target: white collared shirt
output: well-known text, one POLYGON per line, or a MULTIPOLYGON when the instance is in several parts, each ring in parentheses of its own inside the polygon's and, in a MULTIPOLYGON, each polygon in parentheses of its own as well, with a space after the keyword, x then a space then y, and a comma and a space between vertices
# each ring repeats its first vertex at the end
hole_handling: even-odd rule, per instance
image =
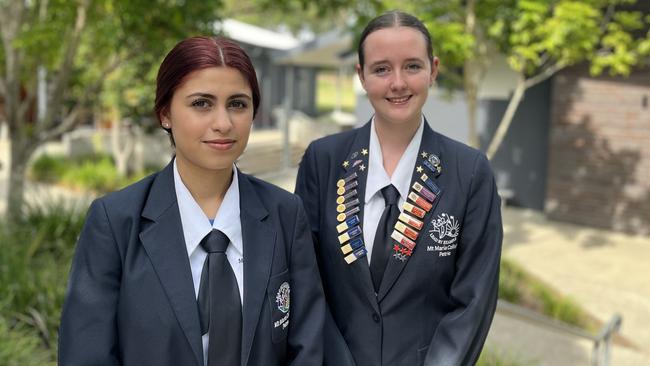
POLYGON ((383 166, 383 157, 380 144, 375 129, 374 116, 371 122, 371 128, 369 146, 369 157, 365 195, 363 225, 363 229, 364 243, 367 250, 367 259, 370 264, 373 246, 378 223, 385 208, 385 202, 381 193, 381 189, 391 184, 395 186, 399 192, 400 196, 398 204, 400 211, 402 211, 402 206, 408 195, 410 187, 409 187, 415 164, 417 160, 425 122, 423 116, 421 123, 399 161, 391 177, 389 177, 383 166))
MULTIPOLYGON (((203 248, 199 245, 201 241, 213 228, 221 231, 228 236, 230 242, 226 251, 226 255, 235 275, 239 289, 240 299, 243 305, 244 272, 243 267, 243 246, 240 213, 239 189, 237 172, 234 164, 232 181, 226 193, 212 224, 191 194, 183 182, 178 171, 176 160, 174 160, 174 181, 176 194, 187 252, 189 258, 196 298, 198 295, 202 270, 207 254, 203 248)), ((204 361, 207 366, 207 355, 209 338, 207 334, 202 337, 204 361)))

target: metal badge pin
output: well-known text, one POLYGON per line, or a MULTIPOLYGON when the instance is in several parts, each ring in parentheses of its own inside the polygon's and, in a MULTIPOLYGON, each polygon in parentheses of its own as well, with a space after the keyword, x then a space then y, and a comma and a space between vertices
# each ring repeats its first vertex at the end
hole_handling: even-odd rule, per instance
POLYGON ((391 238, 395 240, 400 244, 412 250, 415 247, 416 243, 403 235, 403 234, 396 230, 394 230, 391 235, 391 238))
POLYGON ((353 172, 353 173, 345 177, 338 180, 337 183, 337 187, 341 187, 345 186, 345 184, 358 177, 356 172, 353 172))
POLYGON ((356 225, 360 222, 358 215, 354 215, 345 221, 336 226, 337 232, 340 233, 356 225))
POLYGON ((425 216, 426 212, 422 209, 411 204, 407 202, 406 201, 403 205, 403 209, 419 218, 423 218, 425 216))
POLYGON ((357 190, 353 190, 351 191, 346 193, 345 195, 337 197, 336 202, 337 204, 341 204, 343 203, 350 198, 356 196, 357 194, 357 190))
POLYGON ((423 226, 423 222, 403 212, 399 215, 399 220, 409 225, 418 230, 421 230, 423 226))
POLYGON ((349 191, 349 190, 358 186, 358 181, 356 180, 354 180, 342 187, 338 187, 337 190, 337 194, 340 196, 345 194, 345 192, 349 191))
POLYGON ((362 232, 361 228, 359 226, 355 226, 355 227, 344 233, 338 236, 339 243, 342 245, 343 244, 349 240, 361 234, 362 232))
POLYGON ((352 253, 348 255, 344 258, 346 262, 346 263, 350 264, 357 260, 357 259, 362 257, 366 255, 367 252, 365 247, 361 247, 356 250, 352 253))
POLYGON ((345 255, 363 246, 363 240, 359 237, 352 239, 348 244, 343 245, 341 248, 342 253, 345 255))
POLYGON ((417 240, 418 234, 420 234, 416 231, 412 229, 400 221, 397 221, 395 227, 396 231, 397 230, 406 236, 410 239, 414 241, 417 240))
POLYGON ((359 205, 359 200, 357 199, 356 199, 344 204, 339 204, 337 207, 337 212, 342 213, 347 210, 351 209, 351 208, 356 206, 359 205))
POLYGON ((418 195, 414 192, 411 191, 408 196, 409 200, 410 199, 421 208, 428 212, 432 207, 432 204, 427 201, 423 198, 418 195))
POLYGON ((418 182, 414 182, 412 187, 415 191, 419 193, 426 199, 432 204, 435 200, 437 196, 419 183, 418 182))
POLYGON ((422 174, 421 179, 430 190, 437 196, 439 196, 441 191, 439 187, 425 174, 422 174))
POLYGON ((357 206, 344 213, 339 213, 337 216, 337 221, 342 222, 346 220, 346 218, 351 217, 351 215, 353 215, 359 212, 360 210, 359 206, 357 206))

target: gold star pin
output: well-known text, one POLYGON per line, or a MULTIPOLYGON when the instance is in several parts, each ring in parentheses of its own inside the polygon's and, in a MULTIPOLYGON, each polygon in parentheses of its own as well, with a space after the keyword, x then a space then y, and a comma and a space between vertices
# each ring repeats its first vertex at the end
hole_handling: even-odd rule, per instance
POLYGON ((422 173, 423 169, 421 166, 417 166, 416 169, 416 170, 418 173, 422 173))
POLYGON ((368 154, 368 150, 364 148, 364 149, 361 150, 361 154, 365 156, 366 155, 368 154))
POLYGON ((423 151, 421 154, 422 158, 427 158, 428 155, 427 152, 423 151))
POLYGON ((342 165, 343 165, 343 167, 347 168, 349 166, 349 162, 347 161, 348 160, 344 161, 342 165))
POLYGON ((364 164, 362 164, 359 166, 359 170, 364 171, 365 171, 366 168, 364 164))

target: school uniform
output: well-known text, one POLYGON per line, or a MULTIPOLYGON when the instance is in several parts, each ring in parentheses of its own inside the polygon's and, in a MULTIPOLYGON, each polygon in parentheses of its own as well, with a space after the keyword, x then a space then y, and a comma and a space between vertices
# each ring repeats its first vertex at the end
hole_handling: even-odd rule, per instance
POLYGON ((163 170, 124 189, 95 200, 90 207, 74 256, 61 322, 59 341, 59 365, 204 365, 209 337, 202 335, 197 300, 202 265, 207 255, 197 244, 211 229, 219 229, 231 240, 225 253, 236 277, 242 309, 241 365, 322 365, 322 339, 325 305, 306 215, 299 198, 263 181, 237 171, 214 223, 199 220, 201 214, 171 163, 163 170))
POLYGON ((438 365, 474 365, 482 348, 496 307, 502 234, 500 202, 489 162, 482 153, 433 131, 425 120, 390 178, 368 170, 383 166, 378 140, 372 145, 372 121, 360 128, 319 139, 309 145, 300 164, 295 191, 303 200, 311 226, 328 308, 325 327, 325 365, 389 366, 438 365), (376 199, 383 183, 394 185, 399 192, 401 213, 391 234, 391 252, 377 291, 373 287, 368 258, 372 254, 373 236, 378 219, 376 199), (374 202, 373 219, 366 220, 366 211, 374 202), (409 178, 405 189, 403 174, 409 178))

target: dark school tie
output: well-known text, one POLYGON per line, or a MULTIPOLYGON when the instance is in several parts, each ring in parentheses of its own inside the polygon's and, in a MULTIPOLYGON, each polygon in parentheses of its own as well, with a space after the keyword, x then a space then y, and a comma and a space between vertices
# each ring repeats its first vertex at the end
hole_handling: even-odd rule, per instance
POLYGON ((202 334, 209 333, 208 359, 208 366, 241 366, 242 311, 239 290, 235 275, 225 253, 229 243, 229 238, 219 230, 214 229, 199 243, 208 254, 204 263, 200 283, 198 299, 199 314, 202 334))
POLYGON ((370 265, 370 270, 375 291, 378 292, 390 252, 391 248, 391 235, 396 221, 400 213, 398 206, 399 192, 392 184, 384 187, 381 191, 385 201, 385 208, 379 221, 376 232, 373 244, 372 255, 370 265))

